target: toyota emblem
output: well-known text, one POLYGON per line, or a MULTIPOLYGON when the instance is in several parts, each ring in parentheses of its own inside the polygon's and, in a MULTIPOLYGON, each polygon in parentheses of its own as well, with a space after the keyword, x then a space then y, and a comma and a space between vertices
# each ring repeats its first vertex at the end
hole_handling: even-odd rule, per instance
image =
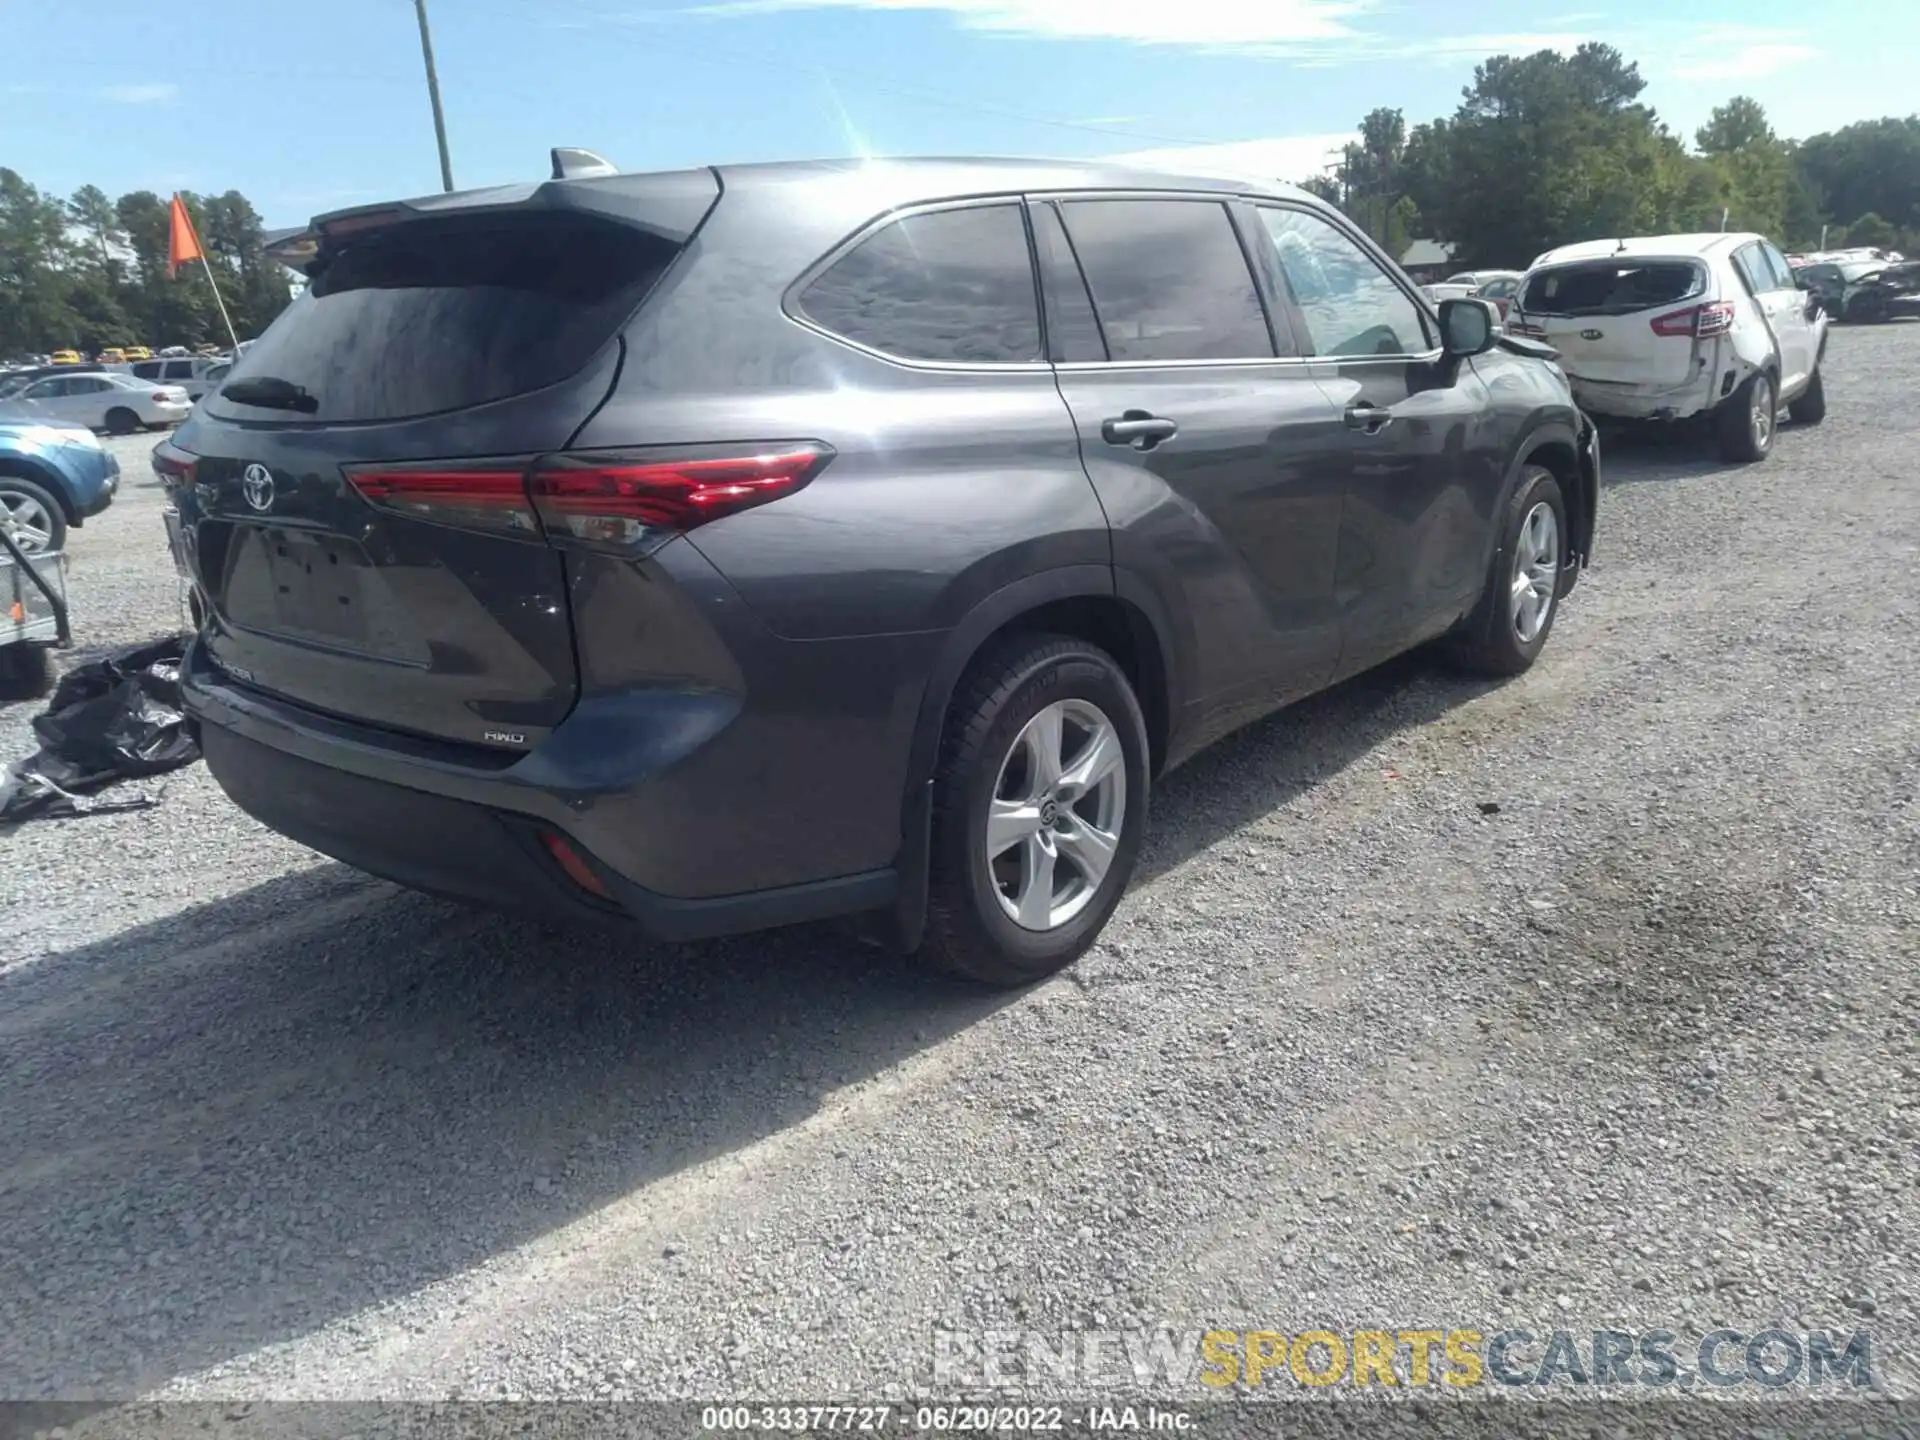
POLYGON ((263 464, 249 464, 243 473, 243 493, 248 504, 256 511, 265 512, 271 508, 274 500, 274 483, 270 472, 263 464))

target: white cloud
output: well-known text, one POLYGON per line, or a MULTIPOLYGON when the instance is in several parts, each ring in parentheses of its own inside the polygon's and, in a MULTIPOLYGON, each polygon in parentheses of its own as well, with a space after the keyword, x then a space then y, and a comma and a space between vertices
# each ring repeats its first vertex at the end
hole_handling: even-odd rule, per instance
POLYGON ((1682 64, 1671 72, 1676 78, 1692 81, 1732 81, 1765 77, 1796 64, 1815 58, 1822 52, 1802 43, 1776 42, 1751 44, 1682 64))
POLYGON ((1197 146, 1180 146, 1136 151, 1110 157, 1114 162, 1179 173, 1235 177, 1250 176, 1296 182, 1326 171, 1338 158, 1345 145, 1358 139, 1356 131, 1313 135, 1264 138, 1197 146))
POLYGON ((1346 22, 1373 7, 1374 0, 1192 0, 1172 5, 1163 0, 721 0, 683 13, 722 17, 817 9, 858 9, 899 12, 928 11, 952 14, 965 28, 1003 35, 1060 39, 1106 39, 1204 48, 1226 46, 1283 49, 1359 38, 1346 22))
POLYGON ((1596 37, 1593 31, 1555 31, 1481 34, 1442 37, 1426 43, 1399 47, 1392 53, 1401 58, 1411 58, 1424 54, 1440 61, 1452 62, 1464 58, 1481 59, 1498 54, 1525 56, 1544 50, 1569 53, 1596 37))
POLYGON ((146 83, 105 87, 98 92, 102 98, 115 103, 131 105, 158 104, 169 103, 179 96, 179 87, 172 83, 146 83))

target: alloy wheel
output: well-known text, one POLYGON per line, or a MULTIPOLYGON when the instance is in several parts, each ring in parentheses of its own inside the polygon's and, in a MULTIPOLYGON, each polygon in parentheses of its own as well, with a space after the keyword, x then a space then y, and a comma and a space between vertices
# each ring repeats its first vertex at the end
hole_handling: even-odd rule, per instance
POLYGON ((1750 419, 1754 449, 1763 455, 1770 445, 1776 420, 1774 393, 1771 383, 1767 377, 1763 375, 1756 379, 1753 390, 1753 405, 1750 419))
POLYGON ((1074 698, 1048 704, 1023 726, 1000 765, 987 818, 984 858, 992 888, 1005 915, 1023 929, 1045 932, 1069 923, 1092 901, 1111 867, 1124 825, 1127 803, 1125 754, 1118 730, 1107 714, 1091 702, 1074 698))
POLYGON ((26 553, 42 553, 50 547, 53 531, 53 521, 44 504, 33 496, 0 490, 0 522, 5 523, 18 546, 26 553))
POLYGON ((1530 644, 1539 636, 1550 615, 1554 603, 1560 556, 1560 541, 1557 517, 1551 505, 1542 500, 1534 505, 1523 520, 1515 550, 1511 590, 1511 618, 1516 635, 1522 644, 1530 644))

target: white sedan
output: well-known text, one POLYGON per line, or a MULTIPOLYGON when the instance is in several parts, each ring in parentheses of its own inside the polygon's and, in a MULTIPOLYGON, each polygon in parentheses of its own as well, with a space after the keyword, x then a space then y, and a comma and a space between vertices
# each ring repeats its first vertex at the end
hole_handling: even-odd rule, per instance
POLYGON ((185 390, 176 385, 160 385, 129 375, 112 372, 92 372, 69 375, 46 376, 25 387, 15 398, 28 401, 59 420, 117 434, 130 434, 144 427, 169 427, 185 421, 192 407, 185 390))

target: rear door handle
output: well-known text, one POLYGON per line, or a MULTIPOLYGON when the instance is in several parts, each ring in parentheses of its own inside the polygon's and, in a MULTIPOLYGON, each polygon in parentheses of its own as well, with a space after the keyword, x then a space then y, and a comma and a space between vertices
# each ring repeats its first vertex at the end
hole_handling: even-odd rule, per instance
POLYGON ((1393 416, 1391 410, 1363 402, 1355 402, 1347 407, 1344 413, 1345 424, 1350 428, 1359 429, 1370 435, 1378 433, 1391 423, 1393 416))
POLYGON ((1104 420, 1101 427, 1102 438, 1107 444, 1126 445, 1141 451, 1150 450, 1163 441, 1174 437, 1178 431, 1177 423, 1171 419, 1154 416, 1145 410, 1129 409, 1120 416, 1104 420))

